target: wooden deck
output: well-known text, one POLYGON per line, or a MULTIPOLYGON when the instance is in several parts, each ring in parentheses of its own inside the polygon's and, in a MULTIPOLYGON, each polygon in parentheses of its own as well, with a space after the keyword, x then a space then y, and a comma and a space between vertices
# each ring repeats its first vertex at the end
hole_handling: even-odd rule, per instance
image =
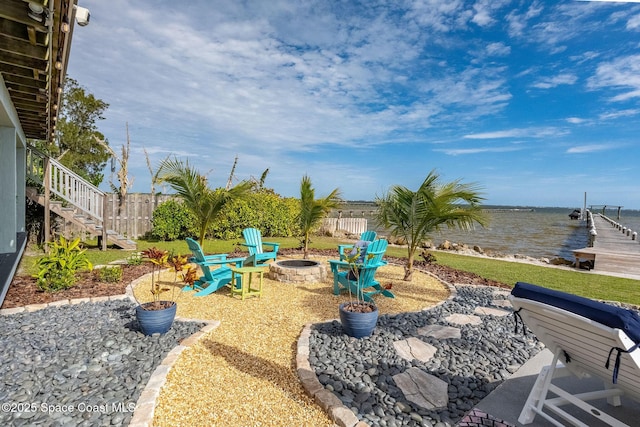
POLYGON ((597 234, 593 247, 579 249, 573 251, 577 264, 581 260, 589 260, 594 262, 593 272, 618 275, 636 279, 640 279, 640 242, 638 239, 634 240, 602 218, 598 215, 594 215, 593 218, 597 234))

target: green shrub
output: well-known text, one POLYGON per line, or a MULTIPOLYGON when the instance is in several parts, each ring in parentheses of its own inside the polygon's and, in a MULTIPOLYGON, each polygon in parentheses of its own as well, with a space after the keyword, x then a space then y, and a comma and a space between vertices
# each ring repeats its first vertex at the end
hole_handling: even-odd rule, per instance
POLYGON ((76 272, 82 269, 92 270, 93 266, 85 254, 86 251, 80 248, 80 238, 70 241, 66 240, 62 235, 59 240, 51 244, 49 250, 49 254, 39 259, 37 263, 38 273, 33 276, 37 278, 37 285, 39 289, 48 292, 54 292, 72 287, 76 280, 75 276, 76 272))
POLYGON ((123 275, 123 271, 121 266, 109 266, 98 269, 98 276, 100 281, 111 283, 117 283, 121 281, 123 275))
POLYGON ((165 241, 170 241, 178 239, 183 239, 187 237, 192 237, 198 234, 195 224, 196 223, 194 215, 186 208, 184 204, 174 200, 170 200, 161 204, 154 210, 152 218, 152 227, 151 235, 153 238, 165 241))
POLYGON ((131 254, 130 256, 126 258, 126 261, 128 265, 137 266, 142 264, 143 260, 142 255, 138 252, 131 254))
POLYGON ((261 230, 263 237, 290 237, 296 235, 296 223, 295 219, 299 210, 299 204, 296 199, 284 198, 270 191, 262 191, 251 194, 248 198, 234 201, 224 209, 220 218, 210 225, 208 236, 225 240, 240 238, 243 228, 253 227, 261 230))

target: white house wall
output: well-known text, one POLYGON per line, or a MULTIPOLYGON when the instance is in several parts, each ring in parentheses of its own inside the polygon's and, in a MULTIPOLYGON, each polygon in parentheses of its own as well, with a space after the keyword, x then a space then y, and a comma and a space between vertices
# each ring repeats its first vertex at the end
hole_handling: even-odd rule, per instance
POLYGON ((17 233, 25 231, 25 204, 26 140, 19 123, 17 114, 8 93, 3 79, 0 75, 0 253, 15 253, 17 249, 17 233))

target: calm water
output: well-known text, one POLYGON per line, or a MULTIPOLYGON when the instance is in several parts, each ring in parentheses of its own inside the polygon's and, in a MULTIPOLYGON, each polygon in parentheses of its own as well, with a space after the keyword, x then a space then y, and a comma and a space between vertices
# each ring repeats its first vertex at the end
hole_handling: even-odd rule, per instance
MULTIPOLYGON (((491 223, 485 228, 478 226, 473 230, 468 232, 445 229, 435 233, 431 237, 434 244, 439 244, 445 240, 455 243, 465 243, 472 246, 477 245, 483 249, 506 254, 519 254, 539 258, 544 257, 551 258, 560 257, 573 260, 572 250, 587 246, 588 239, 587 230, 583 222, 570 220, 568 215, 574 208, 526 208, 497 207, 487 210, 491 223)), ((350 216, 352 211, 354 217, 364 217, 368 219, 369 228, 383 233, 373 220, 372 206, 353 204, 343 209, 343 216, 350 216)), ((618 223, 640 233, 640 210, 622 210, 618 223)), ((604 214, 617 221, 617 210, 607 210, 604 214)))

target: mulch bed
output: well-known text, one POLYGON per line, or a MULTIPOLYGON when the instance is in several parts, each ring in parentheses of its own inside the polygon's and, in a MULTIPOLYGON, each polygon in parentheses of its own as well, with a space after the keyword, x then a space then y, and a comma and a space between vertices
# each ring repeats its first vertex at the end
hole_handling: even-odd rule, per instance
POLYGON ((119 283, 100 282, 96 269, 92 272, 78 272, 76 285, 71 288, 54 293, 49 293, 41 291, 37 288, 36 279, 30 276, 20 275, 13 278, 4 301, 0 309, 13 308, 33 304, 43 304, 61 300, 81 298, 107 296, 124 294, 127 286, 134 280, 151 271, 152 267, 151 263, 144 263, 140 265, 122 265, 123 271, 122 279, 119 283))
MULTIPOLYGON (((124 294, 127 286, 134 280, 151 271, 153 265, 147 262, 140 265, 123 265, 123 279, 118 283, 101 282, 96 272, 83 272, 78 274, 77 284, 69 289, 53 293, 48 293, 38 290, 35 278, 23 275, 14 277, 1 308, 11 308, 20 307, 31 304, 42 304, 62 300, 80 298, 119 295, 124 294)), ((423 261, 415 260, 414 268, 429 272, 445 282, 453 284, 463 284, 492 286, 504 288, 511 288, 503 283, 483 278, 473 273, 453 269, 449 267, 423 261)), ((336 252, 332 249, 311 251, 316 255, 335 256, 336 252)), ((282 249, 278 252, 283 255, 296 255, 302 252, 298 249, 282 249)), ((384 258, 391 263, 402 265, 405 259, 388 256, 384 258)), ((243 256, 242 253, 229 255, 243 256)))

